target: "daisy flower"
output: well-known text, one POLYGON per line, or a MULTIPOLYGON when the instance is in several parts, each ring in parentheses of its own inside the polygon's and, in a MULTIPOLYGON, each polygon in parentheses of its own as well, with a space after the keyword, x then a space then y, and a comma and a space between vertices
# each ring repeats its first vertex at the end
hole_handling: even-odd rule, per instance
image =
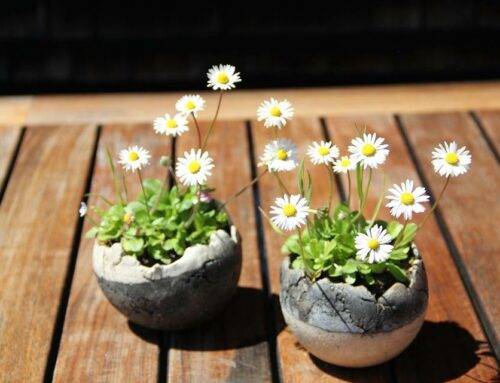
POLYGON ((231 65, 222 65, 217 66, 215 65, 210 68, 207 73, 208 79, 207 87, 210 87, 214 90, 229 90, 235 87, 235 82, 241 82, 240 73, 235 71, 235 67, 231 65))
POLYGON ((208 152, 204 152, 200 149, 196 150, 192 149, 189 153, 185 152, 183 157, 178 159, 176 166, 176 174, 184 185, 201 185, 206 183, 208 176, 212 175, 211 170, 214 166, 213 159, 209 156, 208 152))
POLYGON ((385 229, 375 224, 372 228, 367 228, 366 233, 358 233, 355 239, 355 246, 357 250, 357 254, 360 260, 365 260, 369 263, 382 262, 388 259, 393 248, 393 246, 389 244, 392 239, 385 229))
POLYGON ((363 134, 363 138, 359 137, 354 138, 351 142, 353 144, 347 149, 352 153, 352 157, 356 162, 360 162, 365 170, 368 167, 373 168, 377 168, 379 165, 384 163, 389 152, 387 144, 384 144, 384 138, 377 138, 376 134, 367 134, 363 134))
POLYGON ((287 120, 289 120, 293 117, 294 113, 293 107, 289 101, 285 100, 281 101, 271 98, 270 100, 266 100, 262 102, 257 111, 258 121, 266 120, 265 121, 264 125, 266 128, 275 127, 279 129, 286 125, 287 120))
POLYGON ((400 186, 394 183, 393 188, 387 189, 390 194, 386 198, 391 201, 385 206, 391 209, 391 214, 398 219, 402 214, 405 220, 411 220, 413 212, 416 213, 421 213, 425 211, 425 207, 420 203, 429 201, 429 196, 425 194, 426 190, 422 187, 413 188, 413 181, 409 180, 404 181, 400 186))
POLYGON ((205 100, 201 96, 197 95, 184 95, 177 101, 175 106, 177 111, 183 114, 188 114, 193 113, 196 117, 198 112, 202 111, 204 108, 205 100))
POLYGON ((346 173, 349 171, 355 170, 357 162, 355 160, 348 156, 342 156, 339 160, 335 161, 334 164, 333 168, 336 173, 346 173))
POLYGON ((81 202, 79 210, 79 213, 80 217, 84 217, 87 213, 88 209, 87 204, 85 202, 81 202))
POLYGON ((177 113, 172 118, 169 114, 165 114, 164 117, 160 117, 155 119, 153 125, 155 132, 159 134, 163 134, 173 136, 179 136, 189 130, 188 125, 187 127, 188 122, 186 118, 182 113, 177 113))
POLYGON ((272 216, 270 219, 272 223, 279 227, 280 229, 290 231, 298 228, 304 225, 306 222, 307 217, 311 211, 307 203, 307 200, 299 195, 284 195, 282 198, 278 197, 275 201, 275 206, 271 207, 270 213, 272 216))
POLYGON ((132 223, 135 219, 135 217, 132 211, 127 211, 123 216, 122 220, 125 225, 128 225, 132 223))
POLYGON ((448 143, 444 141, 444 145, 439 143, 439 146, 432 151, 432 162, 435 172, 439 173, 439 175, 448 177, 451 176, 457 176, 466 173, 471 163, 471 156, 465 146, 464 146, 459 149, 455 142, 448 143))
POLYGON ((323 164, 327 164, 333 162, 337 158, 339 154, 339 150, 337 146, 330 142, 321 141, 320 143, 314 142, 308 148, 307 154, 310 158, 311 162, 316 165, 323 164))
POLYGON ((121 150, 119 156, 120 160, 118 161, 123 167, 126 171, 130 171, 135 172, 135 170, 141 170, 143 166, 148 165, 151 157, 149 153, 146 149, 137 146, 133 146, 126 149, 121 150))
POLYGON ((298 166, 297 155, 297 147, 290 139, 280 139, 279 140, 275 140, 265 146, 264 152, 260 159, 258 166, 267 166, 269 171, 272 172, 288 171, 292 170, 298 166))

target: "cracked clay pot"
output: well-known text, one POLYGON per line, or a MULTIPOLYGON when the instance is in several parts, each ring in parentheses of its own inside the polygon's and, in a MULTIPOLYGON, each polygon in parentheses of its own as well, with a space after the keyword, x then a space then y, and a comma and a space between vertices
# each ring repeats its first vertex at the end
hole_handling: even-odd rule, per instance
POLYGON ((325 278, 312 282, 305 276, 304 271, 291 269, 289 256, 283 261, 281 268, 281 283, 280 302, 285 321, 298 340, 311 354, 326 362, 345 367, 367 367, 382 363, 393 358, 402 352, 415 338, 423 323, 428 301, 428 291, 426 275, 424 266, 416 248, 413 247, 415 258, 409 270, 410 282, 408 287, 398 282, 392 285, 383 295, 378 298, 363 286, 353 286, 343 283, 334 283, 325 278))
POLYGON ((219 229, 212 234, 208 245, 196 245, 189 247, 181 258, 168 265, 156 265, 149 267, 143 265, 135 258, 124 254, 120 243, 115 243, 111 247, 99 245, 96 241, 93 251, 93 268, 99 284, 106 297, 117 309, 131 321, 137 324, 154 329, 176 330, 192 327, 212 317, 223 307, 236 291, 237 285, 241 270, 241 246, 239 236, 235 227, 231 225, 231 234, 219 229))

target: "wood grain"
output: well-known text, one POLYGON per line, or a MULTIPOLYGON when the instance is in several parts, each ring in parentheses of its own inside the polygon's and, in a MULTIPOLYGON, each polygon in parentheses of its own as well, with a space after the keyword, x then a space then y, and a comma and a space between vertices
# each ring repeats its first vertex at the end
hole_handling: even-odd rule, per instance
POLYGON ((21 136, 22 129, 17 126, 6 126, 0 129, 0 152, 3 154, 0 157, 0 194, 6 185, 6 177, 10 167, 14 158, 13 158, 21 136))
POLYGON ((4 124, 4 127, 8 125, 18 125, 20 126, 26 123, 27 116, 31 106, 32 101, 34 97, 32 96, 4 96, 0 98, 0 124, 4 124))
POLYGON ((480 111, 476 113, 480 120, 485 131, 495 148, 498 155, 500 148, 500 111, 480 111))
MULTIPOLYGON (((158 373, 160 333, 131 324, 108 302, 98 285, 92 269, 92 239, 84 239, 84 234, 92 225, 88 218, 85 221, 71 290, 54 378, 55 382, 121 382, 156 381, 158 373)), ((171 154, 171 139, 156 136, 150 125, 114 125, 102 127, 91 188, 91 193, 99 193, 109 199, 115 200, 112 179, 105 153, 105 147, 109 148, 115 159, 115 165, 120 150, 131 145, 139 145, 149 150, 152 156, 151 164, 142 171, 145 178, 156 177, 164 179, 166 170, 158 164, 159 156, 171 154)), ((130 198, 135 198, 140 188, 137 174, 127 173, 127 180, 130 198)), ((89 201, 89 206, 97 205, 105 208, 102 201, 93 196, 89 201)))
MULTIPOLYGON (((316 117, 324 115, 355 113, 362 111, 366 113, 407 112, 465 111, 473 109, 491 110, 500 108, 500 82, 495 81, 487 82, 468 82, 440 84, 338 87, 301 89, 236 90, 227 95, 221 115, 221 119, 239 120, 254 118, 258 105, 265 99, 272 97, 280 99, 287 98, 293 103, 297 117, 316 117)), ((113 123, 150 122, 156 117, 165 114, 165 105, 173 105, 177 99, 186 93, 193 93, 192 90, 184 93, 177 92, 163 93, 66 95, 35 96, 28 110, 26 120, 29 124, 90 122, 95 123, 113 123)), ((2 109, 10 112, 13 101, 25 106, 26 100, 10 97, 0 101, 0 123, 25 123, 16 117, 19 113, 1 113, 2 109)), ((199 116, 201 120, 211 117, 216 106, 217 92, 203 91, 199 92, 207 101, 207 110, 199 116)), ((204 74, 200 72, 200 87, 203 87, 203 78, 204 74)))
MULTIPOLYGON (((453 379, 466 382, 476 379, 480 381, 489 381, 495 377, 497 366, 470 301, 460 278, 449 250, 439 230, 436 220, 432 217, 417 235, 416 242, 423 257, 428 274, 429 288, 429 306, 424 326, 414 342, 403 354, 394 361, 397 378, 401 382, 447 381, 453 379)), ((388 115, 352 115, 327 119, 330 134, 335 143, 340 146, 342 152, 346 152, 351 140, 356 134, 354 124, 361 126, 367 125, 368 130, 384 138, 389 145, 390 153, 387 162, 381 168, 387 176, 387 185, 391 188, 393 183, 400 183, 409 178, 422 185, 394 119, 388 115)), ((365 215, 370 216, 382 189, 382 172, 375 172, 365 215)), ((431 151, 415 143, 414 148, 427 158, 431 151)), ((391 219, 388 208, 382 208, 379 216, 384 219, 391 219)), ((464 211, 463 204, 453 201, 456 210, 464 211)), ((431 135, 430 131, 436 126, 426 126, 425 133, 431 135)), ((422 215, 413 217, 417 223, 422 219, 422 215)), ((413 132, 417 127, 413 124, 407 128, 413 132)))
POLYGON ((71 254, 73 240, 78 220, 78 206, 83 193, 93 151, 96 129, 92 125, 69 130, 67 126, 49 126, 44 129, 28 129, 0 209, 0 257, 2 264, 0 271, 0 358, 0 382, 24 382, 39 381, 43 379, 60 299, 71 254))
MULTIPOLYGON (((171 348, 169 354, 169 382, 210 382, 271 382, 271 369, 265 322, 266 316, 264 307, 265 297, 262 284, 252 190, 251 188, 227 205, 230 215, 243 237, 243 263, 238 292, 222 313, 209 322, 195 329, 171 334, 171 348)), ((214 160, 215 166, 208 184, 216 187, 215 197, 223 202, 251 181, 251 168, 245 122, 238 123, 217 123, 206 149, 214 160)), ((199 147, 193 126, 190 132, 177 139, 176 151, 178 157, 183 156, 185 151, 199 147)), ((207 124, 202 124, 201 128, 203 136, 207 129, 207 124)))
POLYGON ((500 336, 500 301, 498 293, 500 286, 498 278, 500 274, 500 265, 498 258, 500 251, 500 227, 497 221, 500 216, 500 205, 497 198, 500 187, 500 169, 488 145, 475 125, 470 115, 462 113, 449 113, 445 114, 417 115, 404 115, 402 119, 412 145, 416 148, 415 153, 435 196, 441 190, 444 179, 434 172, 429 162, 430 154, 437 143, 456 140, 459 147, 466 145, 472 156, 472 163, 469 173, 453 179, 439 208, 458 251, 458 255, 462 261, 482 307, 490 323, 492 333, 487 335, 492 336, 491 342, 496 346, 495 351, 500 354, 499 340, 500 336))
MULTIPOLYGON (((389 372, 387 365, 361 370, 339 368, 320 361, 310 355, 298 342, 290 330, 286 329, 278 335, 277 341, 279 354, 279 361, 283 382, 336 382, 347 381, 370 382, 385 382, 390 381, 389 372)), ((295 119, 280 132, 280 136, 289 138, 298 145, 299 154, 301 158, 306 155, 307 147, 312 141, 318 141, 324 138, 322 130, 318 119, 295 119)), ((264 231, 268 264, 272 290, 274 294, 279 294, 279 269, 284 257, 280 250, 284 240, 275 233, 268 223, 264 221, 264 231)), ((314 166, 306 159, 306 166, 310 170, 313 181, 313 190, 312 207, 316 208, 327 205, 328 195, 328 175, 324 166, 314 166)), ((262 210, 268 212, 276 197, 283 195, 273 175, 268 175, 259 182, 262 210)), ((261 123, 254 123, 253 128, 256 155, 260 156, 266 143, 271 141, 271 131, 264 128, 261 123)), ((282 179, 290 193, 296 194, 298 190, 295 171, 288 173, 280 173, 282 179)), ((278 326, 283 322, 278 304, 276 301, 275 313, 278 326)))

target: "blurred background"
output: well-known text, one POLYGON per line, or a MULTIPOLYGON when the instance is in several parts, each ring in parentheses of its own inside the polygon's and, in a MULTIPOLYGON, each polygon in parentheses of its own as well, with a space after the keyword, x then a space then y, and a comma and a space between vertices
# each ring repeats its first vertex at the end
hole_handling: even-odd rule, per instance
POLYGON ((161 91, 204 88, 206 84, 199 79, 211 64, 232 63, 245 75, 241 88, 323 86, 495 79, 500 78, 500 1, 464 0, 349 1, 301 2, 299 6, 286 2, 223 1, 181 2, 143 0, 139 2, 107 0, 68 1, 64 0, 0 0, 0 93, 8 94, 70 93, 132 91, 161 91))

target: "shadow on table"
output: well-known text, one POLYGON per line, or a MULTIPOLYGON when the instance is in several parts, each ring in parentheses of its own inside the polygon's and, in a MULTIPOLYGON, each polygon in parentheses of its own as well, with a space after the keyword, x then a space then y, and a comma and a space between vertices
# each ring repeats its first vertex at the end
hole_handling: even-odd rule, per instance
MULTIPOLYGON (((427 381, 446 382, 465 375, 480 362, 480 355, 493 355, 487 346, 486 342, 478 341, 465 329, 454 322, 437 322, 425 321, 421 330, 412 344, 397 358, 389 362, 395 370, 396 375, 401 371, 414 377, 416 381, 427 381)), ((350 381, 353 377, 353 370, 330 365, 310 355, 313 362, 324 372, 336 377, 350 381)), ((497 366, 486 366, 497 371, 493 382, 500 382, 499 372, 497 366)))
MULTIPOLYGON (((274 333, 269 335, 268 314, 274 311, 279 304, 277 295, 273 294, 271 302, 265 299, 263 290, 251 288, 239 287, 235 295, 219 315, 207 322, 195 328, 170 333, 172 347, 185 350, 213 350, 236 349, 250 346, 265 342, 269 339, 274 339, 284 328, 283 320, 278 320, 274 333), (273 309, 269 308, 271 304, 273 309)), ((158 343, 158 331, 150 330, 129 322, 129 328, 137 335, 149 342, 158 343)))

